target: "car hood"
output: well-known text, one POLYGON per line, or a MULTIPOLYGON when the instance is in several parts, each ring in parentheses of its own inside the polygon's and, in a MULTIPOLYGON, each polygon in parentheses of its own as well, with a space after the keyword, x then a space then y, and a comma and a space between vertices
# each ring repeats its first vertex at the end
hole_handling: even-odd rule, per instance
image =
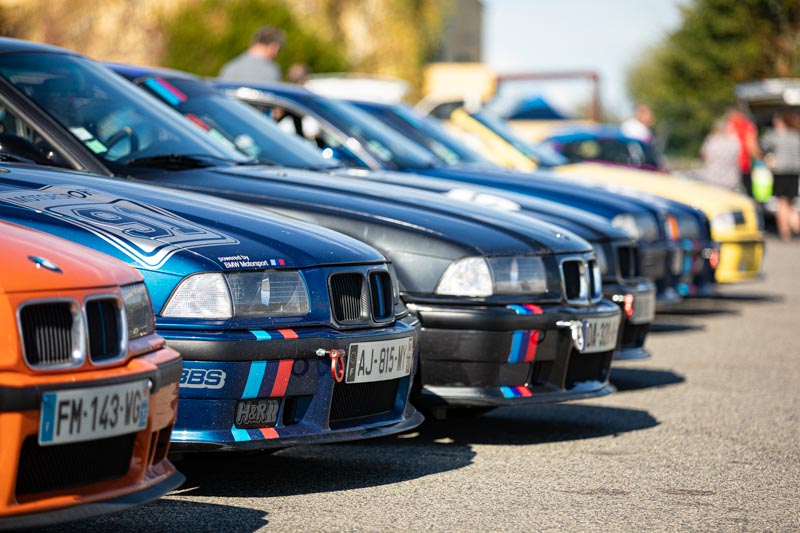
MULTIPOLYGON (((179 172, 164 172, 148 177, 153 183, 220 196, 286 212, 310 214, 303 219, 323 223, 332 215, 354 221, 375 222, 396 232, 416 234, 420 246, 427 236, 436 242, 428 253, 454 259, 472 255, 497 255, 582 252, 592 249, 587 242, 571 232, 513 213, 505 213, 446 198, 438 194, 338 175, 278 167, 258 166, 230 166, 179 172)), ((356 231, 349 233, 374 245, 376 239, 373 235, 356 231)), ((396 243, 385 243, 390 249, 396 243)))
MULTIPOLYGON (((505 211, 529 215, 541 220, 568 230, 591 242, 599 242, 611 240, 630 239, 629 233, 611 225, 609 220, 598 215, 560 203, 502 189, 467 182, 385 170, 340 169, 335 173, 351 177, 416 188, 445 195, 451 198, 505 211)), ((486 167, 474 167, 474 170, 487 171, 486 167)))
POLYGON ((382 262, 386 259, 371 247, 341 234, 278 215, 248 208, 234 203, 202 196, 176 192, 123 180, 70 172, 9 165, 0 174, 0 218, 60 236, 116 257, 140 269, 180 275, 202 271, 249 270, 277 267, 301 268, 320 265, 382 262))
POLYGON ((750 229, 757 228, 758 223, 755 217, 755 209, 751 200, 745 196, 708 184, 658 172, 592 163, 576 163, 557 168, 556 175, 562 177, 567 176, 593 179, 668 198, 697 208, 703 211, 709 219, 719 214, 740 211, 744 213, 750 229))
POLYGON ((61 291, 73 289, 84 289, 134 283, 142 280, 142 276, 132 268, 106 255, 97 253, 82 246, 68 242, 50 235, 12 224, 0 223, 0 233, 4 256, 4 260, 0 269, 0 294, 41 291, 61 291))
POLYGON ((636 199, 612 194, 598 195, 596 190, 574 183, 566 183, 562 180, 555 179, 555 174, 549 171, 522 172, 502 169, 490 171, 458 166, 429 168, 416 171, 416 173, 504 189, 561 203, 584 210, 610 220, 618 214, 627 213, 647 212, 654 214, 658 210, 636 199))

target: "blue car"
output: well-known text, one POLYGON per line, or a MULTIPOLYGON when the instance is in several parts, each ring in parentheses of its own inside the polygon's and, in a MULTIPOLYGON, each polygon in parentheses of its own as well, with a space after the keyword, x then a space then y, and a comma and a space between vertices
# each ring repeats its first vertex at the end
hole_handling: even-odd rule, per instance
POLYGON ((541 145, 557 152, 563 156, 570 162, 602 162, 650 170, 658 170, 662 169, 661 159, 656 151, 650 144, 635 138, 628 137, 623 134, 619 126, 606 124, 596 125, 575 125, 554 130, 550 135, 541 141, 541 145))
MULTIPOLYGON (((445 408, 507 405, 560 401, 610 393, 609 370, 618 339, 620 309, 602 298, 597 260, 590 244, 574 234, 518 214, 476 209, 474 205, 447 199, 441 195, 352 178, 265 164, 264 158, 247 158, 210 138, 170 108, 98 64, 66 50, 16 41, 0 42, 0 100, 12 104, 19 125, 11 157, 68 168, 90 170, 118 180, 136 181, 169 189, 198 192, 248 203, 268 211, 277 211, 345 232, 376 247, 389 259, 397 275, 399 296, 422 325, 416 401, 445 408)), ((179 91, 171 93, 178 99, 186 96, 179 91)), ((249 106, 240 106, 259 117, 249 106)))
POLYGON ((179 415, 172 437, 174 450, 252 449, 344 440, 391 434, 417 426, 423 418, 408 402, 418 344, 418 323, 399 302, 394 279, 384 257, 364 244, 331 231, 202 196, 178 193, 79 173, 5 163, 0 170, 0 218, 57 235, 112 255, 136 267, 143 275, 157 313, 156 329, 184 358, 179 415))

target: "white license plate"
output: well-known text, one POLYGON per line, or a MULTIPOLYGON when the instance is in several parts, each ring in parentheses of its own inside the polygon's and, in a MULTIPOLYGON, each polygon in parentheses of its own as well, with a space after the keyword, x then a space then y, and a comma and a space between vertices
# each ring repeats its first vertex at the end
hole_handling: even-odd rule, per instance
POLYGON ((629 321, 633 324, 639 324, 651 322, 654 320, 655 314, 655 295, 654 290, 646 293, 637 293, 634 298, 633 313, 629 321))
POLYGON ((616 345, 619 325, 620 321, 618 317, 605 317, 601 318, 591 318, 583 320, 584 349, 580 353, 589 353, 607 351, 614 349, 616 345))
POLYGON ((347 361, 346 383, 361 383, 391 380, 409 375, 412 369, 414 348, 414 337, 408 337, 392 340, 358 343, 349 345, 347 361))
POLYGON ((49 392, 43 393, 38 441, 41 446, 100 439, 135 432, 146 427, 150 392, 149 379, 134 382, 98 387, 49 392))

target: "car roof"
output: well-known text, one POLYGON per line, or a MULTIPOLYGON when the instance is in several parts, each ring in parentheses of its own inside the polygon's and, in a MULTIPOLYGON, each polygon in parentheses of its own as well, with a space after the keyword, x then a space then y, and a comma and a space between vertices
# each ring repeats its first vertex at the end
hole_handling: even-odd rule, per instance
POLYGON ((136 78, 143 76, 157 76, 173 78, 179 78, 197 80, 202 80, 199 76, 183 71, 161 67, 132 65, 131 64, 112 62, 103 62, 103 65, 110 69, 127 77, 136 78))
POLYGON ((57 53, 73 55, 80 55, 67 49, 51 45, 29 41, 16 39, 5 37, 0 37, 0 53, 29 52, 40 52, 57 53))

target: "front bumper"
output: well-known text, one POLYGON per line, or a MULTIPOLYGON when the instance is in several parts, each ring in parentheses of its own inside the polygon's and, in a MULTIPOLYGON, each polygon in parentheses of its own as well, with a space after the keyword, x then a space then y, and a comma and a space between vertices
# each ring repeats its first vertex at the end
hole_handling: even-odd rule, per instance
POLYGON ((682 258, 682 251, 674 241, 660 240, 647 242, 639 241, 641 275, 655 284, 656 290, 657 308, 661 309, 669 307, 680 302, 682 298, 677 287, 682 258))
POLYGON ((720 247, 717 242, 706 239, 680 239, 678 242, 683 252, 682 266, 677 285, 677 290, 683 297, 707 297, 716 294, 715 274, 720 255, 720 247))
POLYGON ((656 291, 654 284, 645 280, 641 280, 637 283, 632 284, 608 283, 604 281, 603 286, 603 296, 617 304, 622 312, 619 333, 618 347, 614 354, 614 361, 642 359, 649 358, 652 354, 643 346, 655 313, 656 291))
POLYGON ((538 403, 549 403, 605 395, 615 390, 609 381, 610 364, 616 347, 593 353, 579 353, 570 329, 564 323, 613 317, 619 325, 620 309, 612 303, 604 300, 596 304, 583 308, 555 305, 539 307, 533 306, 456 306, 406 303, 422 323, 419 382, 415 403, 425 407, 491 407, 538 403))
POLYGON ((410 316, 390 326, 364 330, 337 331, 330 328, 308 328, 210 333, 159 330, 160 334, 184 356, 184 370, 180 387, 180 406, 178 420, 172 435, 172 451, 219 451, 279 448, 292 445, 344 441, 388 435, 408 430, 420 424, 424 419, 408 401, 412 382, 417 363, 419 326, 416 318, 410 316), (410 375, 390 380, 358 384, 336 383, 332 377, 330 357, 317 355, 318 350, 348 350, 349 344, 382 341, 414 337, 414 361, 410 375), (267 422, 255 425, 237 423, 237 408, 243 400, 266 400, 277 406, 267 422))
POLYGON ((2 467, 0 471, 0 530, 49 525, 117 511, 156 499, 179 486, 184 480, 167 458, 170 434, 175 420, 178 398, 178 383, 181 373, 181 359, 171 348, 161 348, 149 354, 133 358, 122 366, 89 372, 26 376, 0 374, 0 449, 2 453, 2 467), (135 381, 148 378, 152 385, 149 402, 147 426, 138 432, 99 440, 42 446, 37 443, 40 420, 40 409, 44 392, 105 386, 135 381), (98 446, 102 446, 102 453, 92 453, 98 446))
POLYGON ((733 283, 751 280, 759 278, 763 269, 764 246, 763 238, 749 241, 720 241, 719 265, 716 270, 716 282, 721 283, 733 283))

